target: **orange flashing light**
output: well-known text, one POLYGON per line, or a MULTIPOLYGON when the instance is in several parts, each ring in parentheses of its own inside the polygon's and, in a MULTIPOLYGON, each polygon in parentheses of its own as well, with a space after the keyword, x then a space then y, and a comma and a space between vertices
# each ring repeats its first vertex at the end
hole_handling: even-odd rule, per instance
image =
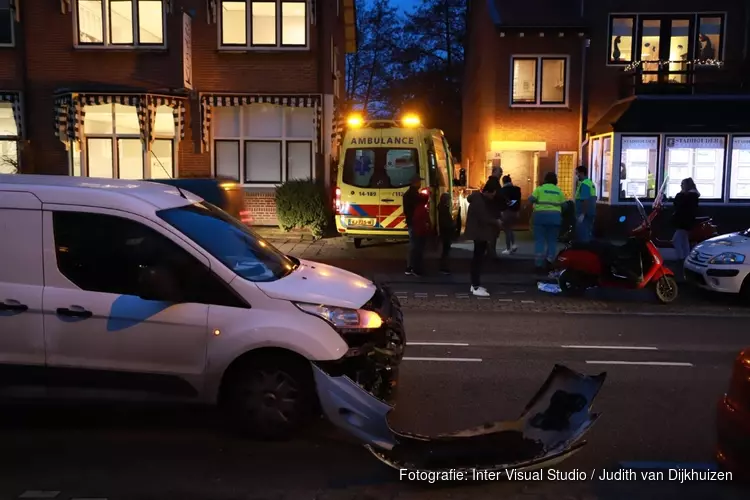
POLYGON ((347 125, 352 128, 358 128, 362 126, 364 121, 361 115, 357 114, 353 114, 348 117, 347 121, 347 125))
POLYGON ((413 114, 407 114, 409 115, 405 115, 402 121, 404 125, 404 126, 411 127, 417 127, 421 125, 421 121, 419 117, 417 115, 413 114))

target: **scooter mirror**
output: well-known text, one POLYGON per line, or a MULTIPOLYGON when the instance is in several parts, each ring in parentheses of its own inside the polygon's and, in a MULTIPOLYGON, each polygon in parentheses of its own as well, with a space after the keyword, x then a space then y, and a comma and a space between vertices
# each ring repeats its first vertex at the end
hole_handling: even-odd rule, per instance
POLYGON ((620 223, 622 223, 626 221, 626 217, 623 215, 624 216, 620 216, 618 220, 619 220, 620 223))

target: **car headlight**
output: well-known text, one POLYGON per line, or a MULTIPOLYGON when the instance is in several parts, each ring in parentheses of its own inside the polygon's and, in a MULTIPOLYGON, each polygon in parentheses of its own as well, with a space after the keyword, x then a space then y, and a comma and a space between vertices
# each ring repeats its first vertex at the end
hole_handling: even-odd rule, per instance
POLYGON ((295 305, 304 312, 320 317, 339 330, 367 330, 380 328, 384 322, 378 313, 372 311, 357 309, 353 309, 315 304, 295 302, 295 305))
POLYGON ((718 255, 714 257, 709 260, 709 264, 739 264, 744 263, 745 259, 745 255, 732 252, 726 252, 718 255))

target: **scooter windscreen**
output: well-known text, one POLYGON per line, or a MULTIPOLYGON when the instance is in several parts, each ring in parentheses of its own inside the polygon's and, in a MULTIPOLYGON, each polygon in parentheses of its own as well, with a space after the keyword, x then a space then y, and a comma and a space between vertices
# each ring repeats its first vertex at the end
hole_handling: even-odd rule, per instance
POLYGON ((606 372, 593 376, 586 376, 561 365, 555 365, 550 375, 517 420, 497 422, 456 432, 431 436, 399 432, 390 427, 387 417, 393 408, 373 396, 347 377, 331 377, 314 365, 316 383, 323 411, 330 421, 364 443, 369 451, 382 462, 396 469, 431 471, 479 470, 501 472, 509 469, 524 470, 547 467, 566 459, 586 444, 581 439, 598 418, 598 414, 590 413, 591 406, 606 378, 606 372))

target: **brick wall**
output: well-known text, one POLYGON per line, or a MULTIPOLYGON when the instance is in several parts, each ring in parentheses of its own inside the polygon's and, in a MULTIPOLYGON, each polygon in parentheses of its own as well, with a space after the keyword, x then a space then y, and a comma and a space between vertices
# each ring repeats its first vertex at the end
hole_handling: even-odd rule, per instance
POLYGON ((274 197, 274 192, 271 190, 260 191, 256 190, 245 190, 245 207, 250 211, 250 215, 252 218, 252 225, 259 226, 276 226, 278 222, 276 215, 276 207, 274 197))

